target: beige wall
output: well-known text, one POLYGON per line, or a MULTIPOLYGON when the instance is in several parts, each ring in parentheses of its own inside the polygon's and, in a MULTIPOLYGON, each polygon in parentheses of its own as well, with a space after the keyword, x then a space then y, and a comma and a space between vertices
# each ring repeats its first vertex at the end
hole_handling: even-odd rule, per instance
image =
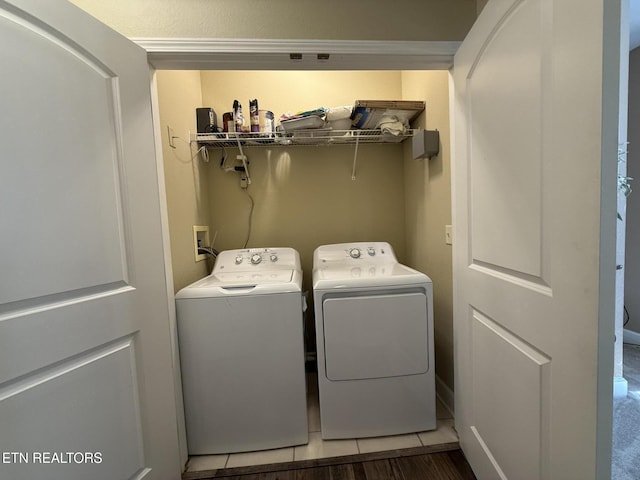
POLYGON ((405 211, 407 264, 430 275, 433 282, 434 296, 434 330, 436 357, 436 374, 453 391, 453 328, 452 305, 452 246, 445 244, 445 225, 451 224, 451 196, 449 114, 448 71, 402 72, 402 92, 405 99, 419 98, 426 100, 426 111, 413 126, 440 131, 440 154, 432 159, 412 160, 410 145, 405 146, 404 174, 405 178, 405 211))
MULTIPOLYGON (((404 215, 404 183, 402 145, 360 145, 358 151, 356 181, 350 180, 355 146, 247 148, 245 152, 249 159, 252 183, 248 190, 255 202, 249 247, 290 246, 301 252, 306 288, 310 289, 313 250, 321 244, 360 241, 389 241, 400 258, 404 259, 405 234, 404 215)), ((399 72, 202 72, 203 101, 206 106, 212 106, 220 115, 231 108, 233 99, 238 97, 247 113, 249 95, 258 99, 261 108, 272 110, 277 118, 284 112, 292 112, 323 106, 353 105, 355 99, 401 99, 401 76, 399 72)), ((212 232, 217 232, 215 247, 219 249, 242 248, 247 234, 250 202, 245 192, 240 189, 238 173, 224 173, 218 166, 221 153, 220 149, 211 149, 212 162, 209 174, 212 232)), ((235 159, 237 149, 227 149, 227 155, 235 159)))
POLYGON ((355 1, 331 0, 266 0, 262 1, 248 0, 110 0, 70 0, 75 4, 124 35, 131 37, 193 37, 228 38, 306 39, 402 40, 431 41, 458 41, 463 39, 476 17, 476 0, 403 0, 392 2, 380 0, 355 1))
POLYGON ((208 225, 210 220, 210 211, 207 178, 208 165, 204 164, 198 157, 192 160, 193 153, 189 144, 189 132, 196 130, 195 108, 202 106, 200 72, 170 71, 158 71, 157 76, 160 120, 168 210, 174 287, 176 291, 207 274, 207 261, 195 262, 193 245, 193 225, 208 225), (182 139, 175 139, 175 150, 168 145, 167 125, 172 127, 176 135, 182 139))

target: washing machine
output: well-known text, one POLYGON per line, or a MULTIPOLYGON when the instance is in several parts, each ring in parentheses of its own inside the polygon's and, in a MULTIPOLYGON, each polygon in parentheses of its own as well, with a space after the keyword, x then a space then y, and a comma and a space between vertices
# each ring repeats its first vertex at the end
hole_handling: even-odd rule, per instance
POLYGON ((211 274, 178 292, 175 297, 188 449, 191 455, 253 451, 308 443, 308 430, 306 404, 305 356, 303 340, 303 316, 302 275, 299 254, 292 248, 263 248, 223 251, 218 256, 211 274))
POLYGON ((383 436, 436 429, 433 333, 433 303, 432 282, 428 276, 398 262, 389 243, 380 242, 326 245, 319 247, 314 251, 313 270, 313 292, 317 347, 318 383, 322 438, 329 439, 383 436))

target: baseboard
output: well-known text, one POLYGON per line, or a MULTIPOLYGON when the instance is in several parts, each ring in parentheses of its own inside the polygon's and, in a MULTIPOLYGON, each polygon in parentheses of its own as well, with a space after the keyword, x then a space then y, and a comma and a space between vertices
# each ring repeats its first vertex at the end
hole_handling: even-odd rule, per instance
POLYGON ((455 408, 454 391, 443 381, 436 374, 435 378, 436 388, 436 395, 437 397, 452 415, 455 419, 455 408))
POLYGON ((631 330, 625 329, 623 331, 623 342, 627 344, 640 345, 640 333, 631 330))

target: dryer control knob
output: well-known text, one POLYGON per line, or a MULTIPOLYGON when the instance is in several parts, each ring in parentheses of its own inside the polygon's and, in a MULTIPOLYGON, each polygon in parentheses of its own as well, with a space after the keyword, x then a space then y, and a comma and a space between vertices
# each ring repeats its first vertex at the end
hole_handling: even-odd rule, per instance
POLYGON ((250 260, 252 264, 259 264, 262 260, 262 259, 261 255, 257 254, 253 254, 250 260))
POLYGON ((237 255, 235 258, 235 264, 237 264, 237 265, 242 263, 243 259, 244 258, 240 255, 237 255))
POLYGON ((361 256, 361 252, 360 249, 356 248, 352 248, 351 250, 350 248, 349 254, 353 259, 358 258, 361 256))
POLYGON ((371 256, 375 256, 375 248, 371 247, 370 246, 367 250, 368 254, 371 256))
POLYGON ((271 254, 270 257, 271 262, 275 262, 279 259, 278 258, 277 254, 271 254))

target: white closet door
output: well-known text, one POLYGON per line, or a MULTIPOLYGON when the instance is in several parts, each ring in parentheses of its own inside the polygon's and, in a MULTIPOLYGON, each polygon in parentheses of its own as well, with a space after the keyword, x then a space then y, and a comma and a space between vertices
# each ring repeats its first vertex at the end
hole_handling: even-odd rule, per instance
POLYGON ((176 415, 176 395, 173 382, 168 303, 161 237, 159 196, 151 112, 149 72, 144 51, 66 1, 0 1, 0 61, 3 70, 0 85, 0 142, 2 153, 0 185, 0 451, 22 454, 0 464, 0 479, 174 479, 180 476, 176 415))
POLYGON ((613 307, 613 284, 615 271, 613 232, 615 228, 615 174, 617 167, 617 75, 604 72, 603 58, 619 59, 619 2, 570 0, 490 0, 455 56, 454 83, 455 150, 453 163, 455 236, 454 255, 454 305, 456 426, 463 449, 479 479, 607 479, 607 434, 610 442, 613 348, 613 308, 607 318, 607 305, 613 307))

